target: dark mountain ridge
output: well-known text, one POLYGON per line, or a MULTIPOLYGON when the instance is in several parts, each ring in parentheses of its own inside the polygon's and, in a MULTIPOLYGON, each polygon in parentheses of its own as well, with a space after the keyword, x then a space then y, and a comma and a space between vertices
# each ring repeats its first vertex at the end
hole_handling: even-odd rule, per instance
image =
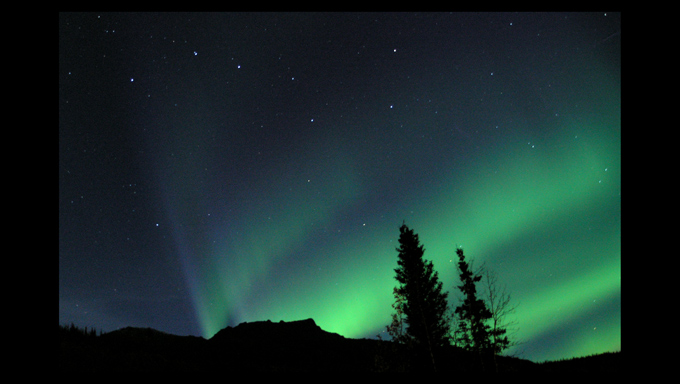
POLYGON ((346 339, 338 334, 324 331, 311 319, 288 322, 281 321, 277 323, 269 321, 247 322, 239 324, 235 327, 228 327, 221 330, 210 339, 212 342, 229 343, 241 342, 258 343, 278 343, 301 342, 337 342, 346 339))
MULTIPOLYGON (((424 355, 419 355, 403 345, 372 339, 351 339, 323 330, 311 319, 277 323, 269 321, 247 322, 221 330, 211 338, 173 335, 149 328, 128 327, 97 336, 60 327, 60 346, 59 369, 63 371, 75 371, 104 372, 108 371, 151 372, 235 371, 274 372, 379 372, 432 370, 432 361, 424 355)), ((525 359, 501 356, 482 360, 479 355, 451 346, 438 350, 437 371, 444 372, 487 371, 496 372, 587 371, 618 371, 621 362, 619 353, 610 354, 605 358, 587 358, 537 364, 525 359)))

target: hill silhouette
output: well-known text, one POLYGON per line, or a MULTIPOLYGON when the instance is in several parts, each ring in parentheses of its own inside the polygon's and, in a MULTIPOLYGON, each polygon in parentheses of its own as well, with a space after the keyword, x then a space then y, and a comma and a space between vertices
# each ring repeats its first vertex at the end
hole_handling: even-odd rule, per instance
MULTIPOLYGON (((351 339, 323 330, 311 319, 287 322, 273 322, 269 321, 247 322, 223 329, 209 339, 193 336, 177 336, 149 328, 128 327, 97 336, 60 326, 60 344, 59 367, 60 371, 101 372, 195 372, 199 371, 244 372, 355 372, 410 371, 419 370, 418 358, 405 346, 386 341, 370 339, 351 339)), ((473 372, 483 370, 505 372, 578 371, 617 371, 621 363, 620 352, 577 359, 537 364, 528 360, 512 357, 499 356, 496 362, 491 360, 481 361, 478 355, 450 345, 440 351, 436 369, 441 372, 473 372)))

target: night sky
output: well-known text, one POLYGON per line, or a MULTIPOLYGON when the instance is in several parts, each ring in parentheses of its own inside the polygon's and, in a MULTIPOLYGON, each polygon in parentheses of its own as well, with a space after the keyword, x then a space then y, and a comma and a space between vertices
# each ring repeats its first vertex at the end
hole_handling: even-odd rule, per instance
POLYGON ((210 337, 221 329, 247 321, 314 319, 322 329, 352 338, 375 338, 391 321, 399 229, 403 221, 418 234, 454 305, 458 304, 455 248, 462 245, 467 258, 496 272, 515 304, 520 346, 511 351, 536 362, 621 350, 621 17, 617 12, 583 13, 59 13, 59 322, 111 331, 128 326, 151 327, 171 334, 210 337))

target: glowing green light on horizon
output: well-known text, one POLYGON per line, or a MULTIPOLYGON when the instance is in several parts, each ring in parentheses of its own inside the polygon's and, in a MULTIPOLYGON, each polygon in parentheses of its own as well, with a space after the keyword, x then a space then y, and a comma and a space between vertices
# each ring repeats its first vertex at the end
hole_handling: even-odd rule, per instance
POLYGON ((391 271, 392 257, 391 247, 383 245, 368 247, 361 243, 340 245, 327 251, 331 253, 330 264, 324 268, 331 272, 319 275, 314 273, 302 274, 295 276, 282 276, 277 287, 290 287, 286 289, 275 289, 267 300, 268 306, 252 305, 247 313, 248 319, 265 320, 297 320, 311 317, 324 330, 353 338, 366 337, 366 331, 380 328, 384 322, 389 320, 391 289, 384 289, 394 284, 391 271), (355 262, 347 266, 343 266, 344 261, 349 260, 350 255, 354 258, 371 257, 358 269, 355 262))

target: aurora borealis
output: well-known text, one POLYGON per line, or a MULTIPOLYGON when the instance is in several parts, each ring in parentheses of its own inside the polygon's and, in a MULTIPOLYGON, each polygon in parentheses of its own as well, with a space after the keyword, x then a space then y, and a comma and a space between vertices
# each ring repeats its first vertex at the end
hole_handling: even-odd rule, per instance
POLYGON ((111 331, 126 326, 151 327, 165 332, 210 337, 224 327, 247 321, 313 319, 322 329, 352 338, 375 337, 390 321, 398 229, 403 221, 418 234, 454 305, 457 306, 455 248, 462 245, 466 256, 494 271, 518 305, 515 317, 520 357, 541 362, 621 349, 621 134, 620 13, 234 13, 224 14, 146 13, 60 13, 59 22, 59 321, 111 331))

